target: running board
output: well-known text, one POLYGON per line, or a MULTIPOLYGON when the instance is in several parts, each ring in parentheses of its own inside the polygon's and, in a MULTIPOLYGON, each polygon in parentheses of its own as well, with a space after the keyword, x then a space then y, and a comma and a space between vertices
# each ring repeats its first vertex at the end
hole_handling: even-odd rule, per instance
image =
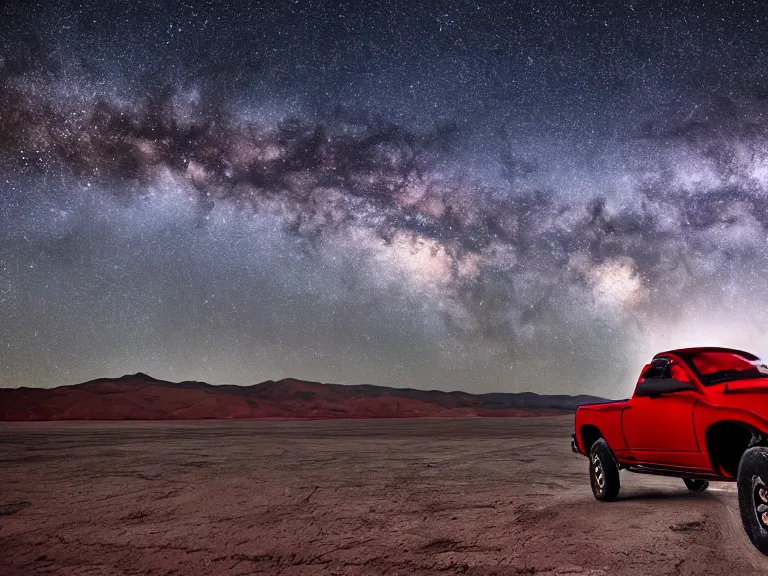
POLYGON ((706 480, 726 482, 733 482, 737 479, 719 475, 711 472, 685 469, 640 465, 624 465, 623 468, 631 472, 679 478, 687 478, 701 480, 706 480))

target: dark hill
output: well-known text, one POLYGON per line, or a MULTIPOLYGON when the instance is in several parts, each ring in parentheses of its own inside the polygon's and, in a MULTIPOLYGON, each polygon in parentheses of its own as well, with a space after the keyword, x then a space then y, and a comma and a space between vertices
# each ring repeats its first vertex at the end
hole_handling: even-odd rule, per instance
POLYGON ((250 386, 216 385, 193 381, 174 383, 156 379, 142 373, 114 378, 101 378, 80 384, 49 389, 28 388, 0 389, 0 420, 30 421, 47 420, 265 419, 272 418, 298 419, 480 416, 517 416, 571 412, 582 404, 604 400, 592 396, 540 395, 533 393, 497 393, 476 395, 463 392, 430 391, 369 385, 349 385, 327 384, 291 379, 264 382, 250 386))

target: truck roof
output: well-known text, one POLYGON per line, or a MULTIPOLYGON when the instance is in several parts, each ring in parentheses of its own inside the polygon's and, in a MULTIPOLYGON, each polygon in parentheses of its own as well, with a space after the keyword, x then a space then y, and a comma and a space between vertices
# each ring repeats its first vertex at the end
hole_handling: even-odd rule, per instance
POLYGON ((678 355, 683 354, 691 354, 711 352, 721 352, 738 354, 750 360, 757 360, 759 358, 753 354, 745 351, 735 349, 720 347, 693 347, 689 348, 683 348, 661 352, 655 355, 653 359, 670 354, 678 355))

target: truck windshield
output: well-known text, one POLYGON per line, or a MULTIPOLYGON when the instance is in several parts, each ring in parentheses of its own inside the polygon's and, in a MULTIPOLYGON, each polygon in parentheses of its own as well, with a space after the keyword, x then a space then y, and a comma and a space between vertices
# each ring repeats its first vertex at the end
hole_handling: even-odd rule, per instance
POLYGON ((690 354, 685 359, 688 363, 698 374, 703 385, 708 386, 737 380, 763 378, 768 377, 768 367, 758 358, 748 353, 741 353, 733 351, 703 351, 690 354))

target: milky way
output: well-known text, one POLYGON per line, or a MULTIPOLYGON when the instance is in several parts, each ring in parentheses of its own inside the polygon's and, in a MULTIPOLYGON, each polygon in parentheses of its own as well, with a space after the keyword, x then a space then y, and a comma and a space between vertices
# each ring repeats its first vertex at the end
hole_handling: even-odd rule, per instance
POLYGON ((508 6, 415 3, 352 7, 334 3, 210 4, 197 2, 172 9, 96 4, 36 12, 13 2, 4 9, 0 66, 0 321, 0 386, 53 385, 141 370, 163 378, 245 384, 288 376, 315 380, 484 391, 582 392, 622 397, 630 391, 639 366, 661 348, 700 344, 727 345, 768 353, 766 272, 768 268, 768 87, 765 75, 768 8, 744 2, 739 9, 690 3, 513 3, 508 6))

